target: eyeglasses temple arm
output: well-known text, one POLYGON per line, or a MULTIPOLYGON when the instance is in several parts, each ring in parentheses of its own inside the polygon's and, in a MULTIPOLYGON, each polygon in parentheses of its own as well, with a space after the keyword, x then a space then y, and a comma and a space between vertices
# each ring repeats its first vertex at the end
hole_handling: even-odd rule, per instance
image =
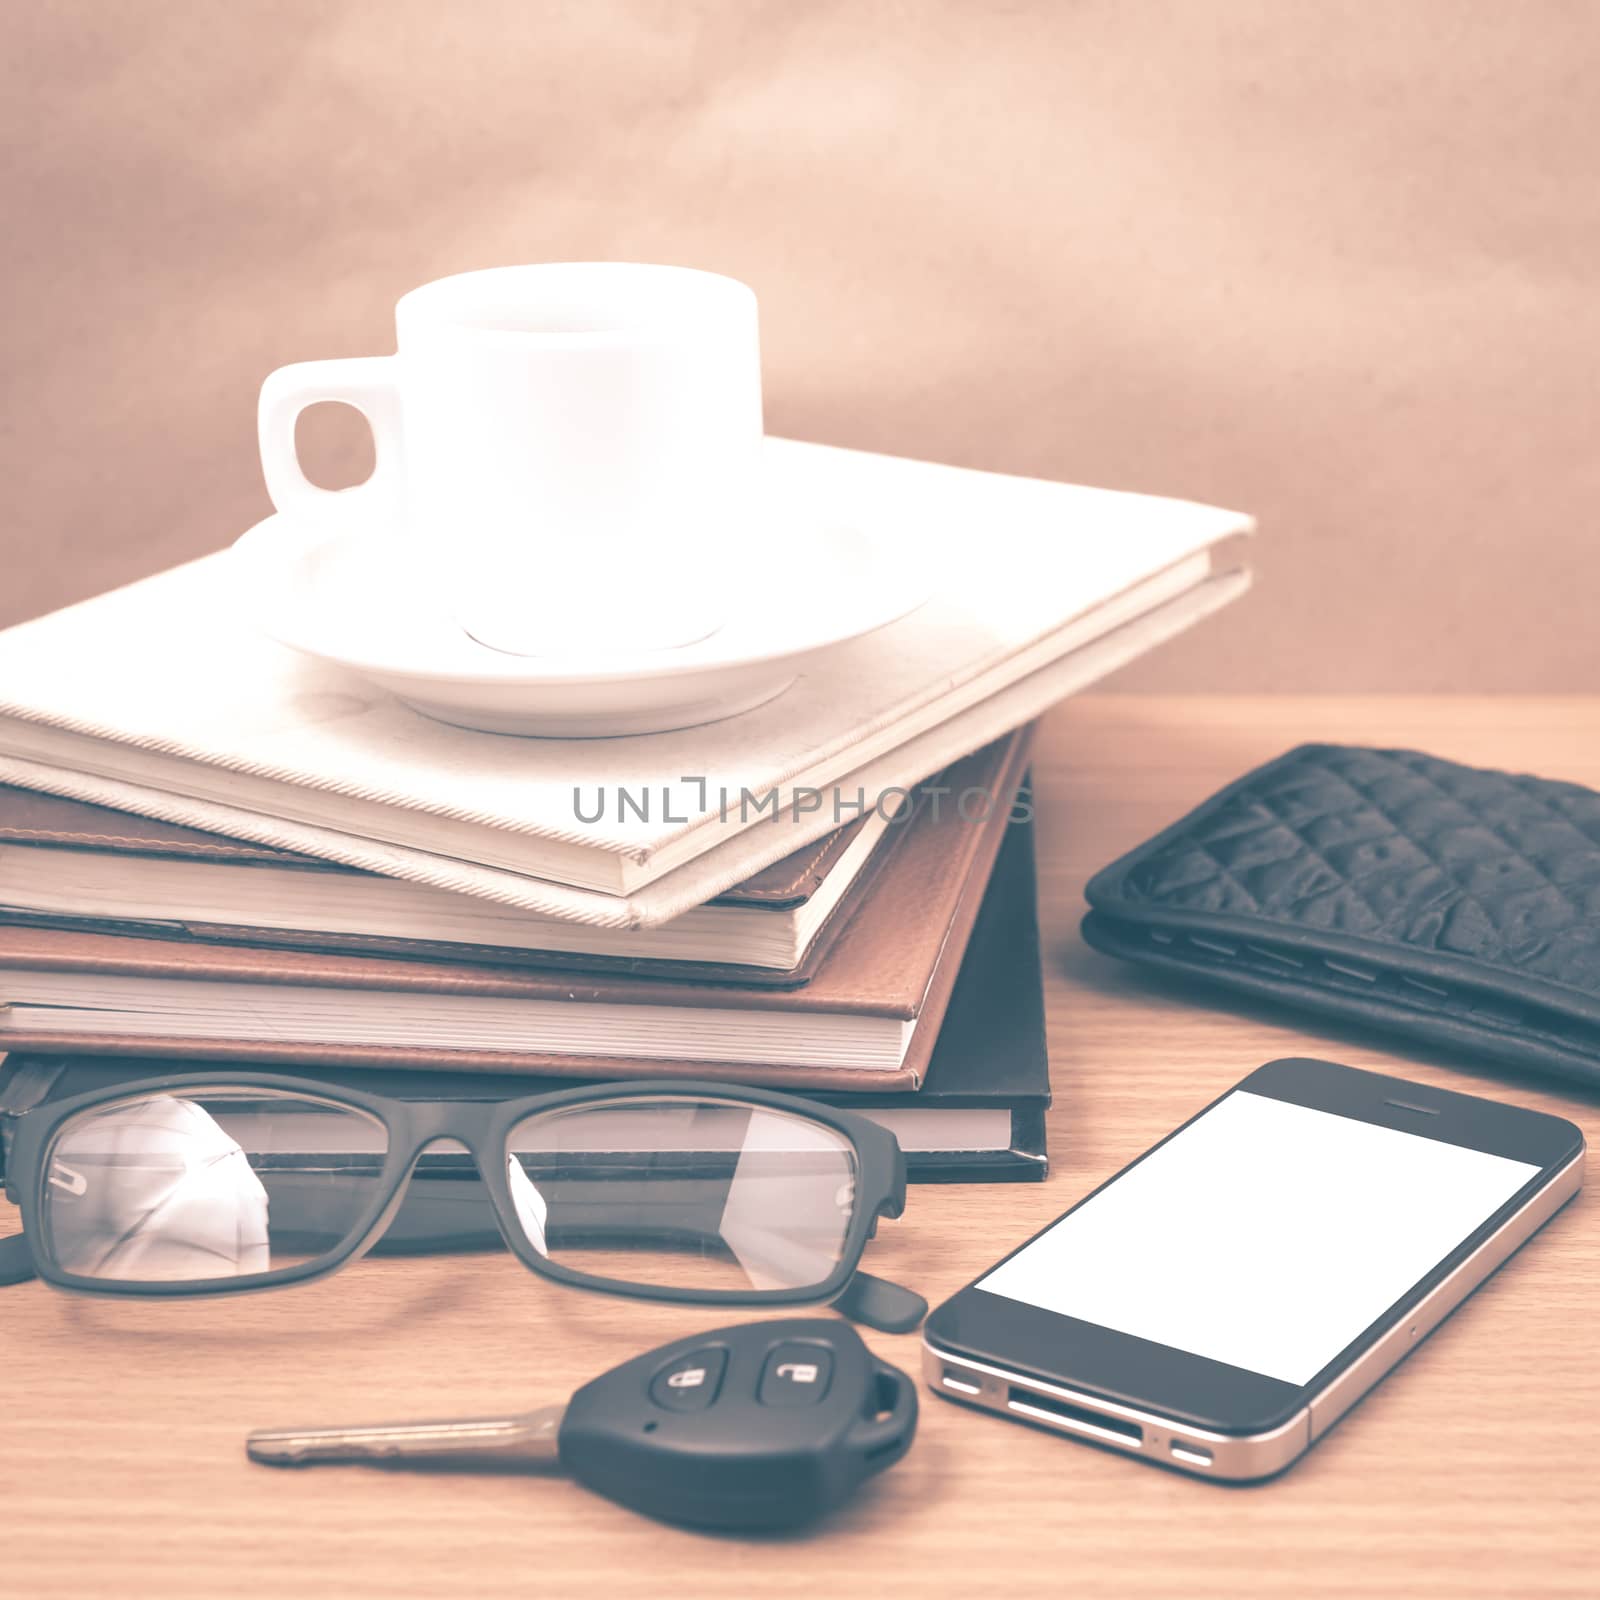
POLYGON ((0 1286, 7 1286, 29 1281, 37 1275, 31 1250, 25 1235, 18 1234, 0 1240, 0 1286))
POLYGON ((859 1270, 832 1303, 834 1308, 851 1320, 883 1332, 902 1333, 915 1331, 928 1314, 928 1302, 913 1291, 859 1270))

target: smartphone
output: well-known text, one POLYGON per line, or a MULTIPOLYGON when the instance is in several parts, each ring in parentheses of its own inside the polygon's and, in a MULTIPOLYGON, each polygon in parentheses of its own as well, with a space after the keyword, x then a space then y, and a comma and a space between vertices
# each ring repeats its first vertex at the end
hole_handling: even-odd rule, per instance
POLYGON ((924 1371, 929 1386, 945 1397, 1205 1477, 1239 1482, 1269 1477, 1291 1464, 1581 1188, 1583 1133, 1566 1119, 1316 1060, 1284 1059, 1264 1065, 934 1311, 925 1326, 924 1371))

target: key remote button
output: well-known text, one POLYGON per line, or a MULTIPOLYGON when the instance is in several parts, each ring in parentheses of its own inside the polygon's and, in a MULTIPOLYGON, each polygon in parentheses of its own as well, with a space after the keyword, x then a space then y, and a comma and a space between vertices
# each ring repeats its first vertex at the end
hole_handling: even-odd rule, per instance
POLYGON ((764 1367, 757 1395, 760 1404, 777 1407, 802 1407, 820 1403, 826 1394, 832 1377, 833 1355, 825 1346, 808 1343, 785 1343, 771 1350, 764 1367))
POLYGON ((679 1357, 655 1376, 650 1385, 649 1394, 653 1403, 664 1409, 680 1412, 703 1411, 715 1402, 727 1364, 727 1351, 721 1347, 708 1346, 679 1357))

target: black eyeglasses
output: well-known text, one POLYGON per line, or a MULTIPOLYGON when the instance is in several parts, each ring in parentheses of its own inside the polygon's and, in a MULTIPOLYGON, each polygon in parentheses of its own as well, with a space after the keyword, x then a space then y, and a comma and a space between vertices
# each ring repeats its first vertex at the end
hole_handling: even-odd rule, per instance
POLYGON ((489 1103, 408 1101, 279 1075, 191 1073, 118 1084, 36 1106, 17 1118, 5 1170, 6 1193, 20 1205, 24 1232, 0 1250, 0 1281, 33 1275, 64 1289, 103 1294, 158 1296, 234 1293, 307 1281, 338 1269, 373 1247, 394 1219, 425 1147, 459 1140, 475 1164, 505 1243, 531 1270, 551 1280, 602 1292, 675 1302, 777 1306, 823 1302, 886 1332, 913 1329, 927 1312, 921 1297, 857 1270, 878 1217, 902 1214, 905 1160, 892 1133, 866 1118, 784 1094, 705 1083, 617 1083, 489 1103))

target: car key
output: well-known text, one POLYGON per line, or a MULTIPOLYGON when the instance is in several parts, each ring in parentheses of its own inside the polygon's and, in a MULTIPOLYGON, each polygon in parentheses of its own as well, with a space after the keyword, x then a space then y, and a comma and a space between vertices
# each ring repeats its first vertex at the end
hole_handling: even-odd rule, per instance
POLYGON ((386 1465, 515 1465, 558 1470, 617 1503, 663 1520, 721 1529, 775 1529, 803 1525, 845 1502, 866 1479, 902 1458, 911 1445, 917 1418, 917 1387, 903 1371, 874 1357, 849 1325, 836 1319, 804 1318, 747 1323, 679 1340, 627 1361, 576 1390, 568 1402, 500 1418, 251 1433, 246 1446, 252 1460, 279 1466, 360 1461, 386 1465))

